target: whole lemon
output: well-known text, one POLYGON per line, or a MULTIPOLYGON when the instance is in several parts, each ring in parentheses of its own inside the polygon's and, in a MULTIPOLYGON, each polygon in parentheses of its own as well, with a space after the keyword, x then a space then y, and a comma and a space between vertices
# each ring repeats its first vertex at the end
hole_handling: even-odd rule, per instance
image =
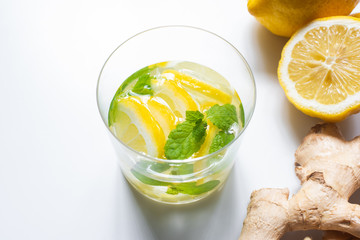
POLYGON ((280 36, 289 37, 295 32, 306 24, 315 19, 324 17, 342 15, 349 15, 358 3, 360 0, 249 0, 247 5, 250 13, 264 26, 273 33, 280 36))

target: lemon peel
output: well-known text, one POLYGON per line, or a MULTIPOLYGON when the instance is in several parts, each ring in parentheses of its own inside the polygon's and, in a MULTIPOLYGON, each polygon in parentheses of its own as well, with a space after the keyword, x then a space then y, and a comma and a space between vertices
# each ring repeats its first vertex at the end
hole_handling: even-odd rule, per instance
POLYGON ((289 37, 305 25, 315 19, 332 16, 349 15, 359 2, 359 0, 284 0, 249 0, 247 5, 249 13, 253 15, 260 23, 273 33, 280 36, 289 37))

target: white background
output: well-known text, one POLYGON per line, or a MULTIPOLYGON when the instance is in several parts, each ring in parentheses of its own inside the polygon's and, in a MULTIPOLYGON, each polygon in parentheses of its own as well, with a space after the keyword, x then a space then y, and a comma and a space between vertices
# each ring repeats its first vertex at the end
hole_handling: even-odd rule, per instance
MULTIPOLYGON (((297 110, 288 102, 277 80, 276 70, 282 47, 288 39, 275 36, 262 27, 247 11, 245 0, 133 0, 104 1, 79 0, 48 1, 2 0, 0 4, 0 221, 0 240, 116 240, 120 239, 131 240, 194 240, 237 239, 240 234, 250 194, 255 189, 263 187, 287 187, 294 194, 300 186, 294 172, 294 152, 309 129, 320 120, 308 117, 297 110), (97 110, 95 94, 97 78, 104 62, 112 51, 122 42, 133 35, 148 28, 172 24, 191 25, 209 30, 227 39, 244 55, 253 71, 256 80, 258 97, 254 116, 244 136, 236 164, 225 187, 220 193, 194 204, 183 206, 162 205, 143 198, 128 185, 117 165, 115 154, 105 127, 97 110)), ((339 124, 348 139, 360 134, 360 113, 339 124)), ((285 239, 301 239, 302 233, 286 234, 285 239)), ((319 232, 312 233, 319 237, 319 232)))

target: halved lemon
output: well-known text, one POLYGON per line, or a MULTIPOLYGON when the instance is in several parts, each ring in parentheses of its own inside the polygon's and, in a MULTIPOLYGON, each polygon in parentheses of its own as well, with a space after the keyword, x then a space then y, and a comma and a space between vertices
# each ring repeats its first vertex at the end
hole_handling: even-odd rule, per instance
POLYGON ((125 144, 137 151, 156 157, 162 157, 164 154, 165 135, 161 127, 149 110, 138 96, 128 96, 116 100, 115 106, 117 110, 111 125, 110 128, 116 136, 118 138, 125 144))
POLYGON ((279 81, 284 90, 287 97, 299 110, 311 116, 320 118, 326 121, 333 122, 341 121, 351 114, 359 112, 360 108, 360 19, 352 17, 339 16, 319 19, 312 22, 294 34, 283 49, 281 59, 279 63, 278 72, 279 81))

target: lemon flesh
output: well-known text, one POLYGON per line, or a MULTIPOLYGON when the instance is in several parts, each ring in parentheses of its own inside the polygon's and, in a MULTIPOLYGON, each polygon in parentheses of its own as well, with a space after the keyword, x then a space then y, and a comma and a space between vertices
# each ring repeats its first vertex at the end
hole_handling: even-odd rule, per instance
POLYGON ((359 111, 360 101, 360 20, 352 17, 333 17, 316 20, 311 23, 295 34, 284 47, 278 70, 279 81, 290 101, 299 109, 311 116, 318 117, 326 121, 334 122, 342 120, 350 114, 359 111))
POLYGON ((111 128, 114 133, 122 142, 135 150, 152 156, 161 157, 164 155, 163 147, 165 143, 165 136, 161 127, 149 110, 144 104, 138 96, 127 96, 129 97, 119 98, 116 105, 117 109, 116 119, 111 126, 111 128))
POLYGON ((194 111, 198 110, 198 105, 187 91, 180 86, 174 81, 169 81, 162 79, 152 79, 152 86, 154 90, 154 96, 158 97, 163 99, 173 111, 176 117, 181 120, 185 120, 186 112, 188 110, 194 111))

